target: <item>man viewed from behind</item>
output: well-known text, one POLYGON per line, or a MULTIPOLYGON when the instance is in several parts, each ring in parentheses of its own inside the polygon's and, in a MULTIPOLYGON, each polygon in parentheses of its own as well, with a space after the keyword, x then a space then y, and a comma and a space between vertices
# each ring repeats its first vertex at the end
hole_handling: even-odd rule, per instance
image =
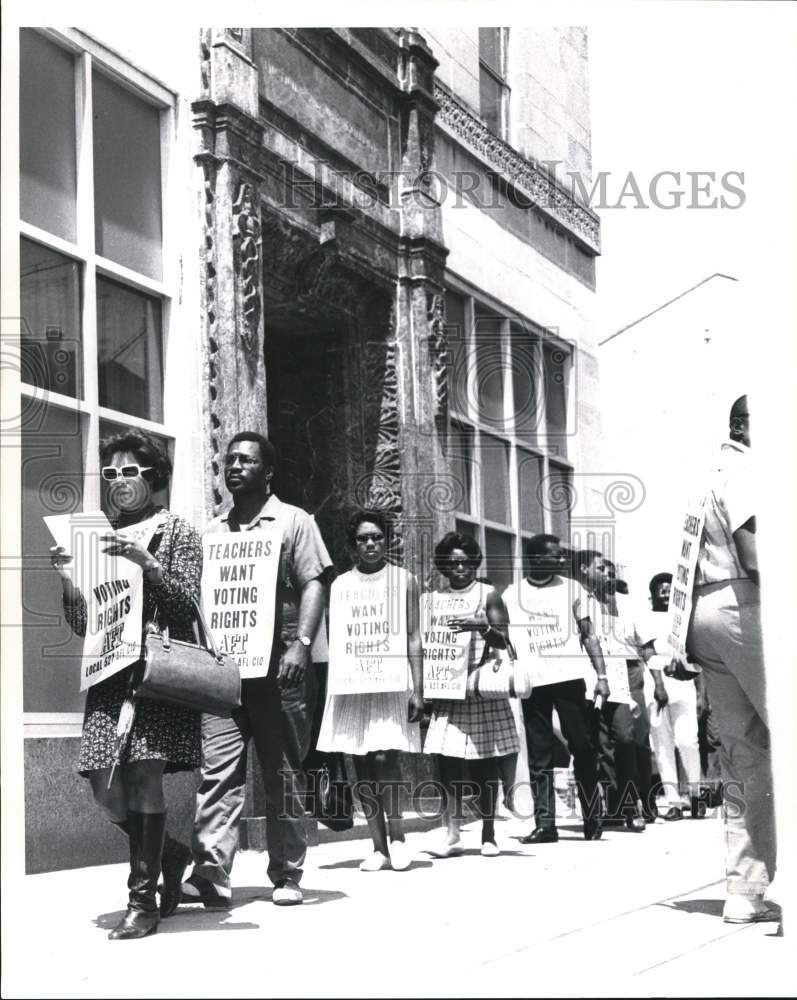
POLYGON ((718 725, 721 744, 720 764, 727 798, 724 807, 727 895, 723 916, 725 922, 742 923, 778 919, 778 911, 762 898, 775 872, 776 850, 770 748, 760 614, 760 594, 756 547, 756 515, 750 455, 750 414, 746 395, 734 401, 729 417, 729 441, 722 445, 720 458, 706 494, 705 520, 697 562, 691 622, 687 640, 688 653, 703 667, 710 702, 718 725))

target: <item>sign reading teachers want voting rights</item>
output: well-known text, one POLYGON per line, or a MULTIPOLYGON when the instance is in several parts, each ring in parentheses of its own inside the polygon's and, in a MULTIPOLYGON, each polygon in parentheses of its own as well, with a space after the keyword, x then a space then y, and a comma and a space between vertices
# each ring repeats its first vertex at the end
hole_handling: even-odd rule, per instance
POLYGON ((535 587, 523 579, 519 585, 512 585, 503 595, 510 622, 510 637, 515 647, 519 660, 531 678, 533 687, 582 678, 584 674, 584 662, 586 655, 580 648, 573 610, 573 596, 569 580, 555 577, 549 586, 535 587))
POLYGON ((406 602, 407 575, 404 570, 390 564, 381 571, 370 575, 351 570, 336 579, 330 588, 330 655, 328 688, 329 694, 356 694, 407 690, 409 674, 407 651, 406 602))
MULTIPOLYGON (((113 530, 105 515, 100 511, 45 517, 45 524, 59 546, 63 547, 73 560, 73 584, 85 600, 86 626, 81 664, 80 687, 81 692, 139 660, 141 654, 143 599, 143 573, 139 566, 127 559, 105 553, 108 543, 105 539, 113 530)), ((125 537, 133 538, 146 548, 161 523, 162 517, 157 513, 152 519, 124 528, 125 537)))
POLYGON ((458 632, 448 627, 449 617, 470 618, 476 613, 481 597, 481 591, 478 585, 465 592, 435 592, 424 594, 421 600, 421 613, 423 652, 424 690, 425 697, 438 697, 446 699, 464 699, 466 695, 469 652, 472 632, 458 632))
POLYGON ((275 524, 262 529, 228 534, 208 533, 203 536, 202 604, 206 622, 220 651, 235 659, 243 679, 265 676, 269 668, 275 620, 275 601, 283 527, 275 524))

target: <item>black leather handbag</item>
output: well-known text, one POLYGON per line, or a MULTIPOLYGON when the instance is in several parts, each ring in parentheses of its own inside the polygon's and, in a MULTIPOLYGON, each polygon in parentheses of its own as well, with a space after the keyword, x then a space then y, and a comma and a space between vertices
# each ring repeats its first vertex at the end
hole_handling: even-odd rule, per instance
POLYGON ((305 806, 308 812, 329 829, 335 832, 343 832, 354 827, 352 790, 347 777, 343 756, 338 753, 324 753, 314 750, 305 763, 307 786, 305 806))
POLYGON ((195 643, 170 638, 168 626, 145 634, 142 646, 143 669, 133 692, 134 699, 148 699, 227 718, 241 705, 241 681, 239 668, 235 660, 218 651, 198 604, 194 601, 195 618, 193 623, 195 643))

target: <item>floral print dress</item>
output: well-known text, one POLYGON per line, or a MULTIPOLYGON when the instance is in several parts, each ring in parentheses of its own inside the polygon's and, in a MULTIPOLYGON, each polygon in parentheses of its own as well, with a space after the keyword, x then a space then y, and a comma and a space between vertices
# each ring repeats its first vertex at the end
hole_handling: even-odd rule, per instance
MULTIPOLYGON (((182 518, 166 511, 162 534, 156 536, 149 548, 163 566, 163 581, 158 585, 152 585, 144 578, 143 619, 150 622, 157 613, 159 623, 168 624, 172 638, 191 641, 193 637, 193 600, 198 600, 202 566, 202 545, 198 532, 182 518)), ((136 716, 123 763, 145 760, 164 760, 166 773, 192 769, 201 765, 201 716, 197 712, 146 699, 136 702, 136 716)), ((77 771, 84 776, 97 769, 109 768, 114 760, 117 724, 131 674, 138 666, 134 664, 88 689, 77 771)), ((86 629, 86 605, 81 595, 77 602, 64 604, 66 618, 75 633, 84 636, 86 629)))

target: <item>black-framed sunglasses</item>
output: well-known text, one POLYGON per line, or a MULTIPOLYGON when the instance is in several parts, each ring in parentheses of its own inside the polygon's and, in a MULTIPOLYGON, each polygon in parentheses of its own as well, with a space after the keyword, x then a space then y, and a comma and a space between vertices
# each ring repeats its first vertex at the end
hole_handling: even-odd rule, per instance
POLYGON ((139 466, 138 464, 129 464, 120 467, 112 466, 106 466, 101 469, 101 475, 104 480, 109 482, 113 482, 120 478, 125 479, 131 479, 140 477, 144 472, 152 470, 152 467, 139 466))

